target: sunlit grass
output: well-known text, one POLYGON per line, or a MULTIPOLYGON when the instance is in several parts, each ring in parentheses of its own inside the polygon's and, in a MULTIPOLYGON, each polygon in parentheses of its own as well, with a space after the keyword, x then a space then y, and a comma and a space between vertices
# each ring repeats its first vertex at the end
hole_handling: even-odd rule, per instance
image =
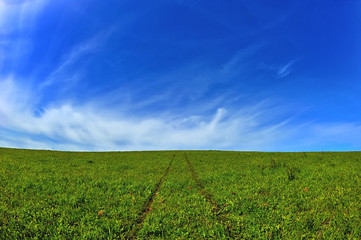
POLYGON ((73 238, 96 239, 136 238, 153 239, 224 239, 228 238, 249 239, 296 239, 309 238, 332 239, 361 239, 361 152, 337 153, 271 153, 204 151, 186 151, 80 153, 7 149, 0 149, 0 239, 47 238, 69 239, 73 238), (151 203, 148 209, 143 209, 147 202, 151 203), (186 161, 185 153, 190 162, 186 161), (174 161, 170 164, 175 153, 174 161), (192 174, 190 167, 196 175, 192 174), (169 172, 165 173, 169 166, 169 172), (158 191, 154 192, 158 185, 158 191))

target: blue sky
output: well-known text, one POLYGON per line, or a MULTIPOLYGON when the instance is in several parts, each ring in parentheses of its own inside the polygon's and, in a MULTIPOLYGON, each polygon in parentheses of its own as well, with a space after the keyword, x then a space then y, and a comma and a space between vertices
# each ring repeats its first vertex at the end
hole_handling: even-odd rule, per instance
POLYGON ((25 0, 0 0, 0 146, 24 148, 65 150, 95 150, 219 149, 228 150, 284 151, 338 151, 361 150, 361 0, 333 0, 275 1, 257 0, 203 1, 199 0, 113 1, 78 0, 74 1, 25 0))

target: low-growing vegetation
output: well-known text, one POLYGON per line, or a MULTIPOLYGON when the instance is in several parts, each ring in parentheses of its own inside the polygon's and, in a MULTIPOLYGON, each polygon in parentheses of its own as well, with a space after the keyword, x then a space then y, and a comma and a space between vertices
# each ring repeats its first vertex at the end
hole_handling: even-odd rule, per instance
POLYGON ((216 239, 361 239, 361 152, 278 153, 201 151, 108 152, 104 153, 39 151, 0 148, 0 239, 216 239))

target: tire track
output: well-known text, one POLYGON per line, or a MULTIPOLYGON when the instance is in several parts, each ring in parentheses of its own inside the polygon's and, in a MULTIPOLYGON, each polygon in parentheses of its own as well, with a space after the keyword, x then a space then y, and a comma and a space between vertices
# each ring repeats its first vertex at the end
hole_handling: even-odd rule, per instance
POLYGON ((223 225, 226 228, 228 237, 229 237, 234 240, 234 235, 232 234, 232 230, 233 228, 231 222, 224 214, 228 213, 225 209, 214 200, 214 198, 211 193, 208 192, 203 184, 199 178, 193 167, 193 166, 189 160, 186 153, 184 153, 185 158, 190 171, 192 176, 200 190, 200 192, 203 196, 212 206, 212 210, 217 218, 223 225))
POLYGON ((154 201, 156 194, 159 190, 165 178, 166 178, 170 171, 171 166, 175 158, 176 154, 173 154, 173 156, 165 172, 158 182, 156 186, 153 190, 145 203, 144 203, 142 211, 138 214, 138 219, 134 225, 136 225, 135 226, 126 239, 136 239, 139 231, 142 229, 145 220, 147 216, 150 211, 150 207, 151 207, 154 201))
POLYGON ((214 200, 212 195, 206 190, 203 184, 200 180, 191 163, 187 157, 186 153, 184 153, 186 161, 188 165, 190 171, 197 185, 200 189, 202 194, 207 201, 210 202, 213 208, 213 212, 214 210, 217 214, 220 210, 220 205, 214 200))

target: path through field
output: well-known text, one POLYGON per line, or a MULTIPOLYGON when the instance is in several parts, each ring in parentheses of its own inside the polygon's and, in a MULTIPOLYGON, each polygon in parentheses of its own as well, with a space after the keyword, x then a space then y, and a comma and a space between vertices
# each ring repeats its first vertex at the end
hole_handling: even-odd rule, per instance
POLYGON ((142 210, 139 214, 138 218, 132 230, 127 237, 127 238, 131 239, 136 238, 138 233, 140 229, 142 229, 144 221, 151 210, 152 204, 153 206, 154 199, 160 188, 164 180, 167 176, 168 175, 173 162, 175 157, 175 154, 174 154, 165 172, 159 181, 147 200, 144 204, 144 206, 142 210))
POLYGON ((198 177, 186 153, 177 155, 175 164, 171 165, 174 159, 174 155, 170 164, 165 173, 159 182, 150 201, 146 202, 144 210, 140 217, 141 221, 135 231, 128 238, 136 238, 137 235, 143 238, 157 238, 161 239, 168 238, 177 238, 177 236, 182 236, 192 238, 207 238, 211 236, 221 238, 229 237, 233 238, 231 231, 231 222, 226 218, 224 209, 214 200, 211 194, 207 191, 198 177), (215 229, 219 232, 217 236, 215 229), (169 172, 170 176, 166 178, 169 172))

